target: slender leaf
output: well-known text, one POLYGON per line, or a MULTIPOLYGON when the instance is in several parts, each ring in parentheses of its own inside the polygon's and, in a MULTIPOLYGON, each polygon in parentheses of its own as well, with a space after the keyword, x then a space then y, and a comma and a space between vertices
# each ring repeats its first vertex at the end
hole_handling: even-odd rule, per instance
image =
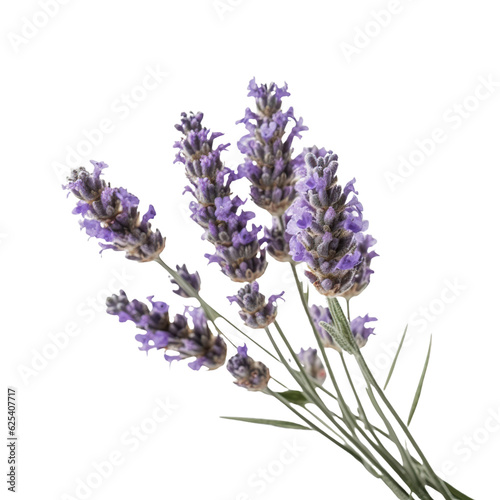
POLYGON ((354 350, 349 340, 343 332, 332 325, 328 323, 321 321, 320 326, 326 330, 333 338, 338 345, 345 351, 350 354, 354 354, 354 350))
POLYGON ((420 397, 425 377, 429 362, 432 344, 432 336, 431 336, 428 350, 427 355, 423 369, 417 389, 414 398, 408 419, 407 425, 409 426, 411 422, 414 413, 418 404, 420 397))
POLYGON ((384 387, 384 391, 386 388, 390 380, 396 364, 399 355, 401 350, 407 333, 408 327, 408 325, 406 325, 403 335, 400 342, 396 353, 393 361, 386 381, 384 387))
POLYGON ((338 321, 340 327, 344 332, 347 335, 352 338, 352 334, 350 324, 345 315, 340 304, 336 298, 329 298, 328 303, 332 317, 338 321))
POLYGON ((350 324, 345 315, 337 299, 335 298, 329 298, 328 301, 329 308, 334 324, 338 331, 337 335, 332 334, 334 338, 344 350, 350 354, 354 354, 356 351, 356 345, 350 326, 350 324), (346 348, 337 341, 338 336, 343 336, 343 343, 349 345, 349 348, 346 348))
POLYGON ((309 401, 303 392, 294 390, 289 390, 285 391, 276 393, 280 395, 289 402, 292 403, 303 406, 308 403, 309 403, 309 401))
POLYGON ((445 483, 446 485, 452 494, 459 500, 473 500, 472 498, 461 492, 448 483, 446 481, 445 483))
POLYGON ((265 419, 253 418, 237 417, 233 417, 223 416, 219 418, 231 420, 253 423, 267 425, 284 428, 302 430, 310 430, 310 428, 293 422, 279 420, 265 419))

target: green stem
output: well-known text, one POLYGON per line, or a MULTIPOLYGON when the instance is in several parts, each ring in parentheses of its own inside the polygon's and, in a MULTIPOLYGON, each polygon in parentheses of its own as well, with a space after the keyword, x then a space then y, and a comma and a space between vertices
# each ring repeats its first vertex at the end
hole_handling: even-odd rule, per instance
POLYGON ((273 380, 284 388, 285 390, 289 390, 289 389, 286 385, 282 383, 274 377, 272 375, 271 378, 273 380))
POLYGON ((352 436, 335 420, 334 415, 325 405, 321 398, 316 394, 314 387, 311 383, 310 377, 308 376, 293 349, 275 321, 275 325, 280 335, 284 341, 291 355, 301 371, 302 378, 298 377, 286 360, 271 334, 269 328, 265 328, 267 334, 274 348, 281 360, 283 364, 296 380, 299 385, 303 390, 310 402, 316 405, 343 435, 343 438, 348 440, 354 445, 361 449, 368 456, 370 453, 358 439, 354 436, 352 436), (303 386, 303 381, 307 382, 307 387, 303 386))
POLYGON ((425 490, 425 484, 421 483, 420 477, 413 464, 410 455, 400 442, 394 429, 376 400, 370 385, 367 386, 367 391, 374 408, 382 419, 391 437, 391 439, 396 445, 399 451, 404 464, 405 464, 406 469, 411 476, 411 485, 413 490, 419 493, 419 496, 423 495, 422 498, 426 499, 430 498, 425 490))
MULTIPOLYGON (((369 443, 402 479, 406 482, 408 478, 404 468, 386 449, 378 437, 372 425, 369 421, 351 377, 343 353, 339 353, 345 372, 354 395, 358 404, 358 409, 361 419, 375 439, 376 443, 358 426, 358 430, 369 443)), ((391 436, 386 434, 389 439, 394 442, 391 436)))
POLYGON ((363 465, 373 476, 382 480, 400 500, 408 500, 410 497, 408 493, 381 468, 382 475, 378 474, 368 462, 351 447, 340 442, 335 439, 318 427, 294 408, 293 408, 289 402, 280 395, 267 388, 268 393, 277 399, 291 411, 306 423, 310 426, 309 427, 322 435, 347 452, 363 465))
POLYGON ((343 416, 347 425, 354 431, 353 415, 345 401, 338 385, 332 369, 322 341, 313 320, 303 293, 301 284, 295 266, 291 264, 291 267, 294 278, 304 310, 307 316, 317 343, 325 363, 328 373, 336 391, 340 408, 343 416))
POLYGON ((447 500, 454 500, 454 499, 449 489, 444 481, 438 477, 413 437, 411 433, 396 411, 392 406, 385 395, 384 391, 380 387, 370 370, 363 357, 359 348, 358 347, 355 353, 355 357, 366 380, 375 390, 397 422, 421 459, 424 466, 440 488, 439 490, 447 500))
MULTIPOLYGON (((321 399, 317 395, 309 377, 288 340, 281 329, 277 321, 273 323, 295 362, 298 366, 304 379, 309 384, 309 391, 305 392, 312 395, 313 402, 317 404, 324 414, 328 416, 336 427, 339 428, 346 438, 363 453, 368 459, 373 464, 381 471, 383 475, 390 477, 388 473, 382 466, 376 458, 355 435, 351 436, 344 430, 338 424, 335 420, 331 418, 330 412, 321 399)), ((402 468, 398 462, 391 458, 383 447, 379 448, 376 444, 371 441, 364 431, 356 424, 357 429, 363 436, 378 452, 403 480, 406 482, 407 478, 402 468)), ((276 351, 286 366, 290 371, 290 366, 285 361, 283 356, 273 338, 268 328, 265 329, 276 351)), ((313 415, 324 425, 329 429, 336 434, 329 426, 313 413, 305 407, 305 409, 313 415)), ((301 383, 301 388, 305 389, 301 383)))
MULTIPOLYGON (((356 342, 353 341, 354 355, 362 373, 369 387, 372 386, 376 391, 407 437, 421 459, 432 478, 440 486, 439 490, 447 500, 453 500, 453 497, 445 483, 436 474, 432 468, 407 427, 397 413, 390 403, 374 377, 366 363, 356 342)), ((328 299, 331 312, 337 309, 339 310, 337 321, 341 324, 348 323, 336 298, 328 299)), ((406 449, 403 455, 405 461, 407 461, 406 449)), ((348 325, 346 326, 350 334, 353 335, 348 325)), ((372 402, 375 406, 376 400, 373 396, 372 402)), ((401 443, 397 446, 401 451, 401 443)), ((388 429, 390 435, 394 434, 388 429)), ((381 415, 382 418, 383 412, 380 411, 381 415)), ((410 466, 412 465, 410 460, 410 466)))
POLYGON ((276 393, 269 389, 265 391, 277 399, 291 411, 309 425, 309 427, 322 435, 347 452, 366 467, 371 473, 377 477, 379 477, 372 467, 357 452, 348 445, 341 443, 317 426, 303 415, 297 410, 284 398, 280 394, 276 393))
MULTIPOLYGON (((344 440, 344 437, 339 434, 329 425, 322 419, 312 411, 304 405, 302 408, 317 420, 325 427, 336 436, 340 439, 344 440)), ((344 442, 346 445, 345 440, 344 442)))

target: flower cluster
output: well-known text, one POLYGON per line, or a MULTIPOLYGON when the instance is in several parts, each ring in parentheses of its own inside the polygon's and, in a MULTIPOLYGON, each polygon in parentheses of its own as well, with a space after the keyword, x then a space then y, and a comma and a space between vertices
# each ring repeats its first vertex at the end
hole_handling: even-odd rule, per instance
POLYGON ((267 302, 264 295, 259 292, 259 285, 256 281, 246 285, 237 292, 237 295, 227 297, 231 303, 235 302, 241 307, 240 316, 246 325, 255 329, 264 328, 273 323, 277 315, 277 307, 276 303, 278 298, 282 298, 284 292, 279 294, 270 296, 267 302))
MULTIPOLYGON (((308 308, 316 328, 321 338, 323 345, 341 352, 342 350, 329 333, 321 326, 321 322, 332 324, 333 322, 331 314, 329 309, 321 306, 313 305, 308 308)), ((374 327, 372 328, 366 327, 365 324, 373 321, 377 321, 377 318, 371 317, 368 314, 363 317, 357 317, 350 322, 351 331, 354 339, 360 348, 365 346, 370 335, 374 334, 374 327)))
POLYGON ((238 143, 239 150, 246 155, 245 162, 239 167, 239 171, 252 183, 251 194, 253 201, 259 206, 265 209, 275 216, 281 216, 292 202, 295 197, 296 170, 304 162, 301 154, 296 158, 292 158, 293 150, 292 145, 294 138, 301 138, 301 132, 308 129, 303 124, 302 118, 296 120, 292 107, 285 112, 281 109, 282 105, 282 98, 290 95, 287 89, 287 85, 279 87, 274 83, 267 85, 257 85, 255 78, 250 81, 248 96, 254 97, 256 102, 256 111, 246 108, 245 117, 236 123, 244 123, 248 133, 238 143), (289 123, 294 123, 293 127, 285 138, 286 129, 289 123))
POLYGON ((250 391, 261 391, 265 389, 270 379, 270 374, 269 370, 262 362, 254 361, 247 353, 247 347, 246 345, 237 348, 237 354, 232 357, 228 360, 227 367, 228 370, 236 379, 234 383, 239 386, 245 388, 250 391))
POLYGON ((166 350, 165 357, 166 361, 180 360, 195 357, 188 365, 191 369, 198 370, 204 366, 211 370, 215 369, 223 365, 225 361, 227 348, 222 337, 213 335, 209 329, 205 315, 201 308, 194 308, 187 310, 192 320, 192 327, 186 315, 176 314, 172 320, 169 315, 169 307, 165 302, 153 301, 153 297, 148 298, 151 304, 151 310, 145 303, 135 300, 129 301, 124 291, 120 291, 119 295, 113 295, 107 299, 107 313, 118 316, 120 322, 131 321, 140 329, 146 332, 142 334, 137 334, 136 338, 141 344, 140 350, 148 351, 153 348, 166 350), (167 353, 172 351, 176 352, 175 356, 167 353))
POLYGON ((238 177, 229 169, 224 166, 220 157, 221 153, 228 145, 220 145, 214 149, 212 141, 223 134, 211 132, 202 125, 203 113, 191 114, 182 113, 180 124, 176 125, 177 130, 183 133, 183 138, 173 145, 179 150, 175 160, 184 164, 186 173, 191 185, 185 188, 196 200, 190 204, 191 216, 204 230, 204 237, 216 247, 215 255, 206 255, 210 262, 216 262, 220 265, 222 272, 234 281, 241 282, 252 282, 263 274, 267 265, 265 251, 260 248, 261 242, 257 236, 262 227, 253 225, 251 229, 247 227, 248 221, 254 218, 255 213, 239 210, 244 203, 238 196, 231 197, 230 183, 238 177))
POLYGON ((306 350, 302 349, 298 354, 298 358, 304 367, 305 371, 312 379, 316 380, 319 384, 323 384, 326 379, 326 372, 323 364, 317 353, 317 349, 310 348, 306 350))
POLYGON ((268 211, 273 216, 272 229, 265 229, 265 240, 268 244, 267 248, 270 254, 279 261, 291 261, 288 244, 290 236, 286 234, 282 216, 296 196, 295 185, 297 173, 304 164, 304 155, 300 154, 294 158, 292 143, 295 138, 301 138, 301 132, 307 130, 302 119, 295 119, 293 108, 289 108, 285 113, 282 109, 282 98, 290 95, 285 84, 282 88, 273 83, 266 85, 257 85, 255 78, 250 81, 248 96, 255 98, 256 108, 254 112, 247 107, 244 118, 236 122, 244 124, 248 132, 238 143, 239 150, 245 155, 245 162, 239 166, 238 173, 250 180, 252 200, 260 207, 268 211), (288 134, 286 130, 289 124, 293 125, 288 134))
POLYGON ((68 178, 68 184, 63 187, 78 198, 77 206, 72 213, 82 215, 81 225, 89 236, 104 240, 100 245, 103 249, 111 249, 119 251, 125 251, 128 259, 144 262, 156 259, 163 250, 165 245, 165 240, 158 230, 152 231, 150 221, 156 214, 151 204, 148 211, 141 219, 138 209, 139 199, 123 188, 113 188, 100 178, 103 169, 108 168, 106 164, 93 161, 94 169, 92 175, 83 167, 73 170, 68 178))
POLYGON ((353 179, 343 188, 337 184, 338 155, 328 154, 322 158, 308 152, 305 158, 307 169, 306 176, 298 182, 297 187, 300 195, 289 210, 290 219, 286 230, 291 234, 290 247, 293 259, 297 262, 306 262, 309 268, 306 275, 315 286, 319 292, 326 296, 333 297, 344 293, 353 285, 353 281, 362 264, 361 252, 357 249, 358 243, 355 235, 368 228, 368 223, 362 219, 362 206, 356 196, 353 179))

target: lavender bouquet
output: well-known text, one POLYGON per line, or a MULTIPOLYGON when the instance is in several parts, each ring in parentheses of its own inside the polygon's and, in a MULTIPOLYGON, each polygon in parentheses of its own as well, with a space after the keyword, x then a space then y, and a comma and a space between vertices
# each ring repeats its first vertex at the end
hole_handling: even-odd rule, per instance
POLYGON ((273 350, 261 346, 258 335, 248 335, 217 311, 200 295, 201 281, 198 272, 191 273, 185 265, 170 266, 161 259, 166 239, 150 224, 156 213, 152 205, 141 218, 139 211, 139 199, 125 189, 112 187, 102 179, 105 163, 93 162, 92 173, 82 167, 72 172, 65 188, 78 199, 74 213, 81 216, 81 226, 89 236, 99 238, 102 249, 124 250, 126 258, 140 262, 155 261, 169 273, 177 295, 198 300, 199 308, 187 307, 184 313, 171 314, 166 303, 148 298, 149 303, 129 299, 125 291, 107 298, 107 313, 118 316, 120 322, 132 321, 140 331, 135 337, 143 351, 161 350, 169 363, 186 359, 190 368, 214 370, 225 365, 235 384, 250 391, 260 391, 288 409, 293 417, 290 421, 236 417, 225 418, 292 429, 315 431, 360 463, 368 473, 384 482, 397 498, 464 500, 471 499, 438 476, 408 429, 419 399, 430 354, 430 345, 424 367, 406 423, 393 408, 384 392, 393 372, 406 329, 383 389, 371 373, 361 351, 374 331, 375 318, 368 315, 351 319, 349 303, 370 284, 376 239, 366 232, 368 228, 353 180, 341 185, 338 181, 338 156, 323 148, 311 147, 294 156, 293 144, 307 128, 294 114, 293 107, 284 112, 281 101, 290 95, 286 86, 258 85, 253 78, 249 85, 249 96, 255 99, 254 109, 248 107, 241 122, 247 131, 237 144, 243 160, 236 170, 225 166, 221 157, 230 144, 214 144, 222 134, 212 132, 203 125, 203 113, 183 114, 176 128, 180 134, 175 162, 183 164, 189 183, 185 190, 193 196, 190 205, 191 217, 202 229, 202 238, 213 245, 212 253, 205 255, 209 262, 218 265, 222 273, 241 287, 228 301, 237 305, 243 325, 265 331, 273 350), (302 335, 315 345, 299 351, 289 340, 277 321, 279 300, 284 298, 283 290, 266 298, 257 283, 268 267, 268 256, 290 267, 310 330, 302 335), (269 228, 252 224, 255 214, 242 208, 245 202, 232 194, 231 183, 243 178, 249 180, 251 201, 270 214, 269 228), (329 357, 335 355, 340 357, 349 396, 355 398, 357 408, 349 407, 329 357), (265 363, 250 356, 262 355, 270 363, 281 363, 289 375, 287 382, 277 380, 265 363), (353 357, 365 382, 363 396, 354 383, 346 361, 347 356, 353 357), (246 345, 236 345, 224 328, 224 323, 248 340, 246 345), (305 275, 311 283, 311 289, 303 287, 298 274, 301 262, 305 264, 305 275), (345 299, 344 309, 338 299, 345 299))

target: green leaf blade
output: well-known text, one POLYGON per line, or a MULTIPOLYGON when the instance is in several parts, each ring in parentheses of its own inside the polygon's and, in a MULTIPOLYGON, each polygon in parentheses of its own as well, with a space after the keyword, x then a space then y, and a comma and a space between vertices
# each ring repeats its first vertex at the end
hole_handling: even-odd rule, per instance
POLYGON ((328 323, 321 321, 320 326, 326 330, 340 347, 341 349, 350 354, 354 354, 354 350, 350 342, 348 336, 346 339, 346 335, 340 331, 332 325, 328 323))
POLYGON ((341 330, 343 330, 346 335, 352 337, 352 333, 351 331, 350 324, 345 315, 340 304, 336 298, 329 298, 328 301, 329 308, 333 319, 336 320, 341 330))
POLYGON ((285 421, 281 420, 265 419, 256 418, 238 417, 221 416, 220 418, 230 420, 267 425, 283 428, 299 430, 311 430, 310 428, 293 422, 285 421))
POLYGON ((448 488, 453 495, 459 500, 473 500, 472 498, 461 492, 445 481, 445 483, 448 488))
POLYGON ((413 417, 415 411, 419 401, 424 381, 428 366, 431 352, 432 342, 432 336, 431 336, 428 350, 426 358, 421 376, 419 382, 414 398, 408 419, 407 425, 409 426, 413 417))
POLYGON ((408 328, 408 324, 407 324, 400 342, 396 353, 393 361, 386 381, 384 386, 384 390, 386 389, 392 376, 395 366, 397 361, 404 342, 407 332, 408 328))
POLYGON ((310 402, 303 392, 294 390, 289 390, 285 391, 276 393, 280 395, 289 402, 295 404, 302 406, 310 402))

